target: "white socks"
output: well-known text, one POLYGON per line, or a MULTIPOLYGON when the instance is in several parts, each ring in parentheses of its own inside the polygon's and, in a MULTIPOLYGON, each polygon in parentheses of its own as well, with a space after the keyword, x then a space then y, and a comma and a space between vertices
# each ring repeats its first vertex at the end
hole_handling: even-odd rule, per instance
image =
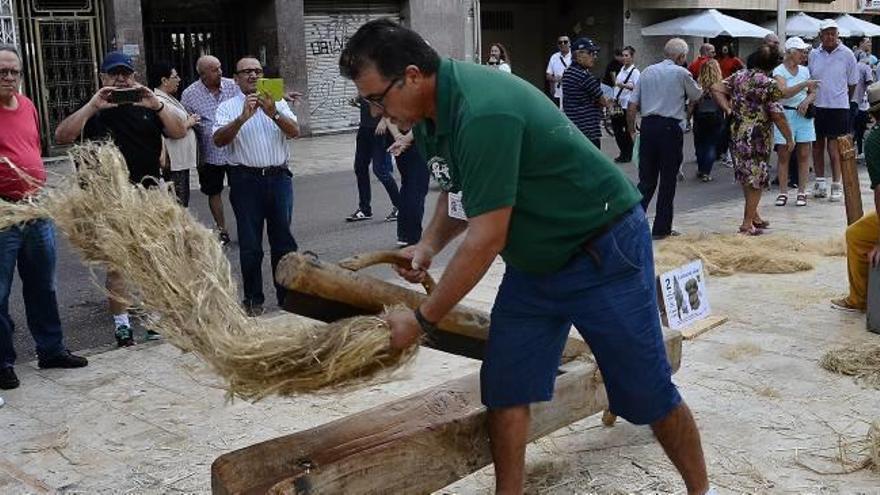
POLYGON ((129 317, 128 313, 124 313, 117 315, 113 315, 114 322, 116 327, 126 326, 130 327, 129 317))

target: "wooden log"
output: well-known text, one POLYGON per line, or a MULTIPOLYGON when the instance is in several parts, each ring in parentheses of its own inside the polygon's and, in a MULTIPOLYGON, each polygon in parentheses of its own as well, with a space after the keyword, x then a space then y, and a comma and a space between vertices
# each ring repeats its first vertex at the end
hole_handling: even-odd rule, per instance
MULTIPOLYGON (((480 403, 478 374, 472 374, 386 404, 304 431, 267 441, 222 455, 212 463, 212 489, 215 494, 246 494, 279 493, 304 494, 345 493, 350 495, 432 493, 488 465, 491 461, 486 423, 486 410, 480 403)), ((607 408, 606 392, 595 363, 588 361, 572 361, 561 368, 562 374, 557 378, 553 401, 532 405, 530 442, 607 408)), ((680 368, 682 338, 678 332, 664 331, 664 339, 670 364, 675 372, 680 368)))
POLYGON ((863 217, 863 208, 858 170, 856 164, 856 150, 850 136, 837 137, 838 148, 840 153, 841 169, 845 207, 846 211, 848 226, 863 217))
MULTIPOLYGON (((292 291, 317 298, 314 302, 322 304, 324 300, 341 304, 353 311, 361 311, 361 314, 380 314, 388 305, 401 304, 414 309, 426 299, 427 295, 410 289, 377 279, 367 274, 349 270, 333 264, 321 262, 313 256, 296 253, 290 253, 281 259, 276 270, 276 282, 292 291)), ((483 341, 487 340, 490 322, 489 313, 459 304, 442 320, 438 323, 438 327, 444 331, 483 341)), ((568 360, 590 351, 582 340, 571 338, 567 344, 564 353, 564 360, 568 360)), ((317 318, 316 315, 305 313, 306 316, 317 318)), ((291 306, 286 300, 285 309, 291 306)))

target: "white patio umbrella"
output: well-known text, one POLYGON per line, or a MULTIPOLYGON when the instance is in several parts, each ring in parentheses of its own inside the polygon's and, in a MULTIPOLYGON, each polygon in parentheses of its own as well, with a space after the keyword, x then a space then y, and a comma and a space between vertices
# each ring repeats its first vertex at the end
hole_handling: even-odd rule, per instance
MULTIPOLYGON (((814 17, 808 15, 802 12, 799 12, 792 15, 787 16, 786 23, 786 36, 796 36, 811 39, 817 38, 819 33, 819 27, 822 21, 814 17)), ((838 31, 840 36, 845 37, 852 36, 849 30, 838 21, 839 27, 838 31)), ((772 30, 775 32, 776 28, 776 21, 774 20, 763 24, 763 26, 772 30)))
POLYGON ((723 14, 715 9, 709 9, 698 13, 666 21, 643 28, 640 33, 645 36, 690 36, 712 38, 722 35, 734 37, 742 37, 761 38, 773 32, 760 26, 723 14))
POLYGON ((844 14, 837 17, 836 21, 839 26, 839 31, 846 30, 850 33, 846 35, 841 34, 841 36, 865 36, 869 37, 880 36, 880 26, 864 20, 855 17, 848 14, 844 14))

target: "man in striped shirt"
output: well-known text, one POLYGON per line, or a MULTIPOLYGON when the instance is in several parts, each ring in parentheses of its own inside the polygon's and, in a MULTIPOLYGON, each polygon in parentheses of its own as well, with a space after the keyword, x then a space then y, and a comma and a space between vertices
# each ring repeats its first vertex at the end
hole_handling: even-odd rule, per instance
MULTIPOLYGON (((292 176, 287 164, 289 157, 288 141, 299 134, 297 118, 283 100, 273 101, 270 96, 256 93, 257 80, 264 75, 260 61, 252 57, 244 57, 236 63, 235 80, 242 93, 222 103, 217 109, 213 131, 214 144, 228 151, 230 200, 236 219, 244 297, 243 305, 250 316, 262 315, 264 299, 262 274, 263 244, 263 227, 265 223, 270 247, 271 263, 273 274, 279 259, 289 252, 297 250, 297 245, 291 232, 293 201, 292 176)), ((285 290, 275 283, 276 293, 279 305, 283 300, 285 290)))
POLYGON ((597 148, 601 148, 601 132, 600 125, 602 108, 608 104, 602 92, 600 81, 590 71, 598 59, 599 47, 588 38, 580 38, 573 44, 573 62, 563 75, 562 80, 562 89, 565 96, 562 101, 563 110, 565 114, 575 125, 597 148))
POLYGON ((200 162, 197 167, 201 192, 209 197, 209 207, 217 229, 220 242, 225 245, 231 241, 227 232, 222 199, 227 160, 226 152, 214 145, 212 134, 215 114, 219 104, 239 94, 240 91, 232 79, 224 78, 220 61, 215 56, 205 55, 198 59, 196 66, 199 78, 182 92, 181 102, 189 113, 200 115, 200 125, 196 128, 200 149, 200 162))

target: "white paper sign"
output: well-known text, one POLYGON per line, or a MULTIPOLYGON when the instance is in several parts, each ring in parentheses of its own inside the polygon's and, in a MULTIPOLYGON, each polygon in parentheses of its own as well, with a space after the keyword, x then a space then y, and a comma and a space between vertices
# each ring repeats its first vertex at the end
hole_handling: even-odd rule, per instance
POLYGON ((126 55, 132 57, 136 57, 140 55, 140 48, 138 44, 124 44, 122 52, 126 55))
POLYGON ((694 322, 704 318, 710 314, 710 305, 705 283, 702 261, 698 260, 660 275, 661 293, 669 327, 673 329, 679 329, 688 326, 694 322))
POLYGON ((448 216, 455 219, 462 220, 468 220, 464 210, 461 191, 458 193, 448 193, 448 216))

